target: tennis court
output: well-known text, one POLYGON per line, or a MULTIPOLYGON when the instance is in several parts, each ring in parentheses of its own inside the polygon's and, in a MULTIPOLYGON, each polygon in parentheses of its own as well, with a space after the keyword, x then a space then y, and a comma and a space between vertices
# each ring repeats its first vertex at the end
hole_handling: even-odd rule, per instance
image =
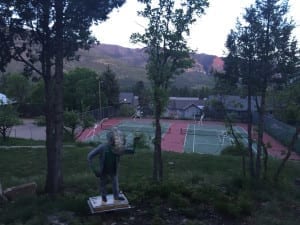
MULTIPOLYGON (((162 149, 165 151, 169 151, 181 153, 186 152, 194 152, 202 154, 212 154, 219 155, 222 149, 229 145, 231 145, 232 137, 224 132, 227 130, 224 124, 211 121, 206 121, 204 125, 197 124, 190 121, 182 120, 161 120, 162 130, 162 149)), ((106 136, 107 130, 113 127, 117 127, 125 132, 128 145, 132 142, 134 132, 140 132, 144 134, 146 143, 153 147, 151 142, 155 132, 154 133, 153 119, 141 119, 137 120, 120 118, 110 118, 101 123, 99 123, 83 132, 78 138, 78 141, 87 142, 106 142, 106 136)), ((264 142, 272 145, 268 150, 271 155, 278 158, 283 158, 287 149, 274 139, 265 133, 264 136, 264 142)), ((239 124, 234 126, 235 134, 239 134, 244 145, 248 143, 247 139, 246 124, 239 124)), ((291 159, 299 160, 299 156, 295 153, 292 153, 291 159)), ((257 147, 255 143, 253 143, 253 150, 256 151, 257 147)))
MULTIPOLYGON (((143 134, 149 142, 151 141, 154 136, 155 132, 155 130, 154 125, 152 121, 140 121, 128 120, 124 120, 117 124, 118 125, 114 125, 107 123, 102 125, 102 131, 91 138, 89 141, 101 142, 102 143, 106 142, 106 135, 109 130, 113 127, 117 127, 120 130, 125 134, 126 142, 127 143, 133 143, 133 138, 134 134, 138 133, 139 134, 143 134)), ((161 123, 162 133, 163 135, 168 132, 169 132, 169 128, 170 124, 166 122, 162 122, 164 123, 161 123)))
MULTIPOLYGON (((184 143, 184 152, 192 152, 204 154, 212 154, 219 155, 222 150, 226 147, 233 144, 233 137, 229 133, 226 127, 223 125, 215 124, 217 125, 207 125, 189 124, 186 129, 181 129, 181 133, 186 135, 184 143)), ((242 127, 236 126, 234 128, 235 133, 239 136, 244 145, 248 144, 247 143, 247 133, 242 127)))

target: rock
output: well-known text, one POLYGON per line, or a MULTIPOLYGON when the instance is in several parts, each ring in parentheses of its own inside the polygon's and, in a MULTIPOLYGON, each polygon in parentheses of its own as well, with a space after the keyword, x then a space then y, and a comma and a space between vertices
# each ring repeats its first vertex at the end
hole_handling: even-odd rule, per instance
POLYGON ((3 191, 3 195, 8 199, 10 200, 14 200, 18 198, 19 197, 21 197, 29 195, 34 195, 36 192, 37 184, 34 182, 30 182, 32 183, 28 183, 17 186, 12 187, 8 188, 3 191))

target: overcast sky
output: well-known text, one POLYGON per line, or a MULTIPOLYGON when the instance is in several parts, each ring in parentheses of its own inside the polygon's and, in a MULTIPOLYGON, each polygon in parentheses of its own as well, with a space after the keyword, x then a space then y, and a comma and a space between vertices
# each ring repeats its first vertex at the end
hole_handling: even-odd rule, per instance
MULTIPOLYGON (((190 47, 200 53, 215 54, 213 55, 223 56, 226 51, 225 42, 229 31, 235 27, 236 19, 244 14, 246 8, 256 1, 254 0, 209 0, 210 5, 205 14, 193 25, 190 37, 188 37, 188 42, 190 47)), ((137 32, 143 32, 144 30, 145 23, 142 18, 136 15, 137 10, 140 10, 144 7, 135 0, 127 0, 125 4, 119 9, 114 11, 109 15, 110 19, 92 28, 94 34, 101 43, 119 45, 124 47, 137 48, 144 47, 140 45, 130 43, 129 38, 132 33, 137 32)), ((294 34, 300 43, 300 0, 289 0, 290 4, 290 10, 289 14, 299 26, 296 27, 294 34)))

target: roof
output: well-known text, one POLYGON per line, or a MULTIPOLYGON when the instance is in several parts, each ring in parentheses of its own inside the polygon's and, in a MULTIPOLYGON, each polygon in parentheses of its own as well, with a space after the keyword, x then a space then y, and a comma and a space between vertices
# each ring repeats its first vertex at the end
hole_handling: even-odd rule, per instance
POLYGON ((133 104, 134 102, 134 94, 131 92, 120 92, 119 97, 119 103, 128 104, 133 104))
POLYGON ((200 98, 190 97, 170 97, 169 100, 167 107, 168 109, 175 110, 184 110, 193 105, 199 108, 199 109, 204 106, 204 101, 199 99, 200 98))
POLYGON ((2 105, 8 104, 9 101, 7 97, 5 97, 7 96, 1 93, 0 94, 0 105, 4 104, 2 105))
MULTIPOLYGON (((246 95, 246 97, 227 95, 223 96, 209 96, 209 100, 213 100, 214 99, 222 102, 227 110, 244 111, 246 111, 248 108, 248 99, 246 95)), ((253 111, 257 111, 256 102, 256 96, 252 96, 251 99, 251 110, 253 111)), ((259 104, 261 99, 259 96, 258 99, 259 104)))
POLYGON ((196 105, 192 103, 193 104, 188 105, 183 109, 186 110, 193 107, 198 109, 201 110, 205 107, 201 105, 196 105))

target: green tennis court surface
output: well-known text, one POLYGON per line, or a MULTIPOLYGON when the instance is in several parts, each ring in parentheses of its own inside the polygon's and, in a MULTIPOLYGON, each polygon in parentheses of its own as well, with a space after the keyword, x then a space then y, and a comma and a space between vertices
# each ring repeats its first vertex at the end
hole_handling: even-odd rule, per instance
MULTIPOLYGON (((128 143, 132 143, 133 141, 133 137, 135 133, 142 133, 150 142, 152 138, 153 138, 155 133, 155 129, 152 121, 131 121, 133 120, 127 121, 125 120, 118 124, 116 127, 124 133, 126 138, 126 142, 128 143)), ((114 126, 107 124, 104 126, 102 126, 103 131, 96 135, 92 137, 89 141, 101 142, 102 143, 106 142, 106 136, 107 132, 114 126)), ((165 122, 163 122, 164 123, 161 123, 162 132, 163 136, 166 132, 169 132, 169 128, 170 124, 165 122)))
MULTIPOLYGON (((217 155, 226 147, 233 144, 233 137, 229 133, 224 125, 205 125, 189 124, 186 130, 182 128, 181 133, 186 135, 184 145, 184 152, 192 152, 204 154, 213 154, 217 155)), ((244 145, 248 144, 247 143, 247 133, 242 127, 236 126, 234 128, 235 133, 239 136, 244 145)))

